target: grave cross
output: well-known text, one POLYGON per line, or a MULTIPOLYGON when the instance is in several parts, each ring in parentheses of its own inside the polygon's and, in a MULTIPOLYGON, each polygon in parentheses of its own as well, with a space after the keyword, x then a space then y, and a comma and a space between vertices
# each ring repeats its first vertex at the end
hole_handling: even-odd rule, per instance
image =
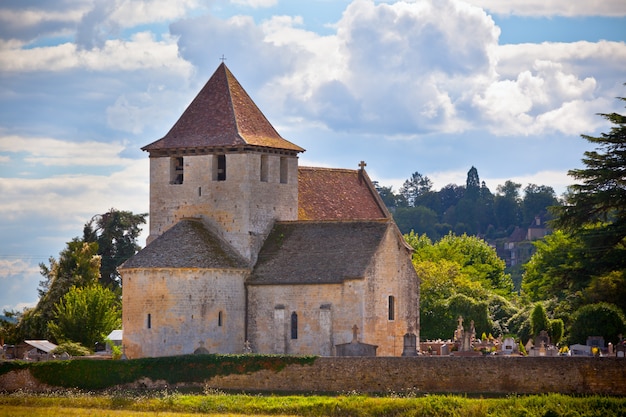
POLYGON ((356 324, 352 327, 353 333, 353 342, 357 342, 358 340, 358 328, 356 324))

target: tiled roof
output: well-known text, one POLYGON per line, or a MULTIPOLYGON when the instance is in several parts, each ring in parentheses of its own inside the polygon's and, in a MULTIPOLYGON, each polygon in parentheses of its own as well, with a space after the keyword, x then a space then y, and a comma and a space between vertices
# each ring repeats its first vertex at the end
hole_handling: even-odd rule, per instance
POLYGON ((366 220, 386 218, 391 217, 388 212, 364 170, 332 169, 327 168, 299 167, 298 184, 299 189, 298 200, 298 220, 366 220))
POLYGON ((204 148, 242 146, 248 145, 281 149, 302 153, 304 149, 282 138, 262 113, 226 66, 222 63, 171 129, 164 137, 142 148, 145 152, 186 149, 200 149, 204 148))
POLYGON ((169 229, 123 264, 119 269, 146 268, 200 268, 223 269, 249 269, 247 262, 232 248, 212 232, 199 219, 183 219, 169 229))
POLYGON ((377 221, 304 222, 277 222, 264 244, 259 254, 257 263, 250 278, 247 282, 251 284, 307 284, 340 283, 347 279, 363 278, 388 228, 393 226, 389 220, 379 220, 377 221))

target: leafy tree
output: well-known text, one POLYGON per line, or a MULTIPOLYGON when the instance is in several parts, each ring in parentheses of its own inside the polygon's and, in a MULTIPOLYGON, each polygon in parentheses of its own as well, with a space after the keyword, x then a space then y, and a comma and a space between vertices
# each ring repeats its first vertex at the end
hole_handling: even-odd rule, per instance
POLYGON ((606 342, 610 342, 616 344, 619 340, 618 335, 623 334, 626 330, 626 320, 621 309, 614 305, 606 303, 587 304, 577 310, 573 317, 569 332, 568 342, 571 344, 576 343, 585 344, 588 336, 602 336, 606 342))
POLYGON ((549 333, 551 329, 550 323, 545 309, 541 303, 537 303, 533 309, 531 315, 531 324, 532 332, 533 336, 537 336, 541 331, 545 331, 549 333))
POLYGON ((0 316, 0 347, 5 344, 16 344, 20 341, 19 332, 18 334, 17 324, 22 314, 16 311, 10 311, 4 310, 2 316, 0 316))
POLYGON ((580 293, 589 283, 590 277, 593 273, 592 266, 581 240, 558 230, 543 240, 535 242, 536 252, 525 266, 525 270, 522 285, 522 291, 533 301, 554 299, 561 301, 567 300, 572 294, 580 293))
POLYGON ((434 238, 438 237, 434 226, 437 224, 437 216, 434 211, 422 206, 417 206, 419 207, 398 208, 393 217, 401 232, 407 233, 413 230, 414 231, 421 234, 424 233, 434 238))
POLYGON ((420 196, 430 191, 432 187, 432 181, 426 176, 424 176, 418 172, 414 172, 410 179, 406 180, 403 185, 399 192, 404 198, 407 202, 410 207, 414 207, 416 199, 420 196))
POLYGON ((448 209, 457 205, 458 203, 463 197, 465 193, 465 187, 452 184, 448 184, 442 188, 439 192, 439 196, 441 203, 442 212, 439 214, 442 214, 448 209))
MULTIPOLYGON (((586 168, 569 170, 568 174, 580 182, 570 186, 563 206, 553 209, 556 216, 555 226, 580 237, 588 249, 593 252, 595 271, 598 276, 613 271, 624 271, 626 267, 626 179, 624 167, 626 167, 626 116, 617 113, 599 114, 614 125, 608 133, 603 133, 598 137, 582 135, 584 139, 597 146, 594 151, 585 152, 582 160, 586 168)), ((623 102, 626 98, 617 98, 623 102)))
POLYGON ((483 241, 474 237, 449 235, 434 243, 425 235, 418 235, 413 232, 405 236, 406 241, 414 248, 413 264, 421 280, 420 303, 421 337, 427 339, 450 338, 454 331, 459 314, 469 321, 474 320, 477 331, 483 331, 496 334, 502 334, 503 325, 515 311, 512 305, 503 297, 496 295, 504 292, 511 298, 512 293, 502 288, 510 288, 506 283, 508 277, 504 273, 504 264, 495 254, 494 250, 483 241), (494 282, 504 285, 494 289, 494 282))
POLYGON ((497 188, 497 193, 494 199, 494 215, 497 226, 501 229, 506 229, 512 225, 519 225, 521 217, 519 190, 521 188, 521 184, 510 181, 506 181, 504 185, 499 185, 497 188))
POLYGON ((551 340, 552 344, 557 345, 561 340, 564 334, 564 323, 562 319, 555 319, 550 321, 550 329, 549 333, 551 340))
POLYGON ((84 227, 82 239, 86 242, 96 242, 98 246, 98 253, 101 257, 100 277, 102 285, 115 289, 119 288, 121 284, 120 276, 116 268, 136 253, 141 248, 135 243, 141 231, 140 225, 145 223, 147 214, 134 214, 129 211, 120 211, 112 208, 106 213, 94 216, 84 227))
POLYGON ((99 278, 100 258, 97 254, 98 243, 86 243, 75 237, 59 255, 59 261, 50 256, 48 267, 41 262, 40 267, 44 280, 40 282, 39 294, 40 298, 35 308, 25 312, 18 325, 19 331, 23 337, 36 338, 49 338, 47 323, 54 317, 54 306, 69 290, 73 286, 82 287, 97 282, 99 278))
POLYGON ((535 184, 528 184, 524 190, 525 194, 522 203, 523 220, 525 225, 531 224, 534 220, 536 216, 546 216, 548 212, 548 207, 555 206, 559 203, 552 187, 543 185, 539 186, 535 184))
POLYGON ((121 307, 118 297, 109 289, 95 283, 85 287, 72 287, 55 306, 54 320, 48 322, 48 328, 55 339, 60 342, 75 342, 87 347, 92 347, 97 342, 103 343, 107 334, 121 326, 121 307))

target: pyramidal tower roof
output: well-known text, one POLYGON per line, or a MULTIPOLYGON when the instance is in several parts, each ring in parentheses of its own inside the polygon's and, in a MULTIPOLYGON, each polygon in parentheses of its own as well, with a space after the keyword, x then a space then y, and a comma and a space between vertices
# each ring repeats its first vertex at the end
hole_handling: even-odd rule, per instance
POLYGON ((142 150, 152 153, 171 152, 193 149, 198 150, 215 148, 253 146, 286 150, 293 152, 303 152, 304 149, 282 138, 255 104, 224 63, 222 63, 167 134, 162 138, 142 148, 142 150))

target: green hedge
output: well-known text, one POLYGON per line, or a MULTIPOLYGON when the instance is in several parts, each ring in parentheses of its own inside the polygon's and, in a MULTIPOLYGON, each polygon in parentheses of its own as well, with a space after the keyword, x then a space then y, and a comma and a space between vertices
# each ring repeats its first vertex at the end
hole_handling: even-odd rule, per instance
POLYGON ((94 360, 82 359, 29 363, 21 361, 0 362, 0 375, 17 369, 29 369, 32 375, 41 382, 53 386, 88 390, 109 388, 121 384, 131 383, 143 378, 154 380, 164 380, 169 384, 184 382, 202 382, 217 375, 246 374, 262 370, 271 370, 277 372, 289 364, 312 365, 316 356, 245 355, 210 355, 193 355, 127 360, 94 360))

